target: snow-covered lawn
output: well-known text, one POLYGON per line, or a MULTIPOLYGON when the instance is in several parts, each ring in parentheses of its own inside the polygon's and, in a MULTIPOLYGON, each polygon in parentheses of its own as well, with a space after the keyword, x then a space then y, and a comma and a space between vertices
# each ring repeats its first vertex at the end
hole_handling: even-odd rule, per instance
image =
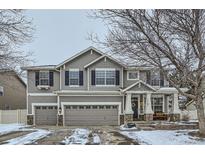
POLYGON ((120 133, 132 139, 137 140, 137 141, 139 144, 158 145, 186 145, 188 144, 205 145, 205 139, 202 139, 188 135, 188 133, 192 131, 197 131, 195 130, 174 130, 176 131, 170 130, 155 130, 153 131, 121 131, 120 133))
POLYGON ((36 141, 49 135, 50 133, 51 135, 51 132, 46 130, 41 129, 37 129, 27 128, 29 127, 28 125, 20 124, 0 124, 0 136, 3 135, 4 135, 14 132, 26 131, 30 131, 32 133, 27 133, 29 134, 25 135, 15 138, 5 141, 2 143, 14 145, 18 144, 22 145, 23 144, 30 144, 36 142, 36 141))
MULTIPOLYGON (((37 131, 30 133, 26 135, 22 136, 12 139, 5 141, 6 143, 4 144, 11 145, 19 145, 30 144, 36 142, 36 141, 49 135, 52 132, 50 132, 46 130, 44 130, 38 129, 37 131)), ((30 129, 31 131, 33 130, 31 129, 30 129)))
POLYGON ((89 130, 88 129, 76 128, 73 132, 73 134, 71 136, 67 137, 64 138, 66 139, 61 142, 65 144, 67 145, 70 144, 81 144, 83 145, 87 143, 88 141, 89 130))
POLYGON ((23 124, 19 124, 13 123, 15 124, 0 124, 0 135, 9 134, 7 133, 18 131, 23 128, 27 127, 29 127, 23 124))

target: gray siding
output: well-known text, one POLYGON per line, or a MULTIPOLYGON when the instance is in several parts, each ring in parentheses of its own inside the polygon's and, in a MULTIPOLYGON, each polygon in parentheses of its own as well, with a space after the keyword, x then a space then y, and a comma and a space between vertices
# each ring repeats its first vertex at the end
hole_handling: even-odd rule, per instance
POLYGON ((41 104, 46 103, 57 103, 57 96, 28 96, 28 108, 27 106, 28 110, 28 114, 32 114, 32 103, 43 103, 41 104))
POLYGON ((139 88, 139 84, 136 85, 128 90, 129 91, 154 91, 152 90, 148 87, 142 84, 141 85, 139 88))
POLYGON ((35 82, 35 71, 28 71, 27 78, 28 84, 27 82, 28 86, 28 93, 52 93, 52 92, 60 89, 60 73, 55 71, 54 72, 54 85, 52 88, 51 86, 49 90, 41 90, 36 87, 35 82))
POLYGON ((95 90, 100 91, 104 91, 109 90, 107 91, 119 90, 120 87, 122 87, 122 66, 111 60, 107 58, 105 62, 105 59, 104 58, 100 60, 91 66, 90 66, 89 70, 90 70, 89 76, 90 80, 89 78, 90 82, 89 81, 90 89, 90 90, 97 91, 95 90), (91 85, 91 71, 96 69, 97 68, 115 68, 115 69, 120 71, 120 85, 118 86, 112 86, 108 87, 110 86, 103 87, 95 86, 91 85))
POLYGON ((87 70, 85 69, 84 68, 85 65, 91 62, 97 58, 101 56, 100 54, 94 51, 93 50, 92 55, 90 51, 87 52, 81 55, 75 59, 71 61, 66 64, 65 65, 65 70, 61 70, 61 75, 62 83, 61 81, 62 89, 65 90, 86 90, 87 88, 87 70), (75 87, 66 86, 65 83, 65 71, 70 69, 74 68, 72 69, 78 69, 82 71, 83 71, 83 78, 84 76, 83 81, 84 79, 83 84, 84 82, 83 86, 75 87))
POLYGON ((137 80, 128 80, 127 77, 127 72, 129 71, 125 70, 124 71, 123 75, 124 74, 123 78, 124 76, 124 82, 123 80, 124 84, 124 88, 128 87, 133 84, 137 82, 137 80))
POLYGON ((105 97, 101 96, 84 96, 80 97, 78 96, 60 96, 60 102, 86 102, 84 103, 93 102, 122 102, 122 97, 120 96, 109 96, 105 97))

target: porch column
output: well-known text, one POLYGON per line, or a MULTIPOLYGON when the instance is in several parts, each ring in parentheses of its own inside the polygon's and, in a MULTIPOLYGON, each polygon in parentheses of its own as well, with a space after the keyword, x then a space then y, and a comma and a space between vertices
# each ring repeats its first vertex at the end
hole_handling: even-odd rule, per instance
POLYGON ((144 119, 147 121, 153 120, 153 115, 154 113, 152 109, 151 100, 151 93, 147 93, 146 96, 146 104, 145 111, 145 115, 144 119))
POLYGON ((175 114, 180 114, 180 111, 178 101, 178 93, 174 93, 173 98, 173 108, 172 113, 175 114))
POLYGON ((172 111, 170 115, 170 121, 179 121, 180 119, 180 114, 181 112, 179 108, 178 99, 178 93, 174 93, 173 96, 173 100, 172 111))
POLYGON ((126 100, 125 113, 125 119, 124 117, 125 121, 132 121, 133 119, 133 113, 134 113, 132 109, 131 99, 131 95, 129 92, 126 96, 126 100))

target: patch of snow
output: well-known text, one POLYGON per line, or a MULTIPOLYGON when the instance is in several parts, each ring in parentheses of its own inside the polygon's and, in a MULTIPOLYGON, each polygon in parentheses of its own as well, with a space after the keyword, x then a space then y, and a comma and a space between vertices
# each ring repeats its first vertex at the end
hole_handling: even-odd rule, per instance
POLYGON ((73 134, 70 136, 69 137, 65 137, 65 140, 62 141, 62 143, 67 144, 65 145, 72 144, 80 144, 85 145, 88 141, 89 130, 88 129, 84 129, 79 128, 75 129, 73 134))
POLYGON ((126 131, 131 130, 139 130, 137 129, 139 128, 135 127, 128 128, 127 125, 124 124, 120 126, 120 130, 124 131, 128 130, 126 131))
POLYGON ((97 145, 101 143, 101 141, 99 135, 94 133, 93 136, 93 144, 97 144, 97 145))
POLYGON ((189 131, 190 132, 194 130, 185 130, 173 131, 161 130, 157 130, 155 131, 137 131, 131 132, 125 131, 119 132, 122 134, 132 139, 137 140, 137 141, 139 144, 156 145, 181 145, 194 144, 199 145, 197 144, 205 145, 205 139, 201 139, 188 135, 189 131))
MULTIPOLYGON (((45 137, 49 135, 51 132, 46 130, 38 129, 37 130, 37 131, 30 133, 26 135, 22 136, 12 139, 5 141, 5 144, 10 145, 19 145, 30 144, 36 142, 36 141, 45 137)), ((24 131, 29 131, 27 130, 31 131, 36 129, 24 129, 24 131)))
POLYGON ((0 124, 0 135, 2 135, 7 134, 11 132, 18 131, 26 127, 29 127, 24 124, 19 124, 15 123, 13 124, 0 124))

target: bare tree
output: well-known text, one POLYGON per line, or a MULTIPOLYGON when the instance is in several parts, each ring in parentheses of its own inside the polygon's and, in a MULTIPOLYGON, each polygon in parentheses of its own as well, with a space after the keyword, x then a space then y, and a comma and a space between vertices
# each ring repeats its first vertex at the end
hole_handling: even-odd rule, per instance
POLYGON ((195 101, 199 123, 199 129, 201 134, 205 135, 205 119, 203 101, 203 97, 204 91, 202 85, 202 80, 204 79, 205 63, 205 10, 98 10, 94 12, 94 17, 102 19, 108 26, 108 33, 105 40, 97 43, 102 43, 112 51, 112 53, 118 54, 143 64, 148 64, 159 68, 168 81, 183 95, 195 101), (180 85, 186 85, 190 92, 185 92, 180 89, 180 85))
POLYGON ((24 14, 24 10, 0 10, 0 69, 10 70, 14 70, 18 72, 19 72, 21 66, 25 66, 26 65, 31 61, 30 57, 31 53, 24 52, 20 47, 26 43, 30 41, 31 41, 33 32, 32 22, 28 19, 26 17, 24 14))

